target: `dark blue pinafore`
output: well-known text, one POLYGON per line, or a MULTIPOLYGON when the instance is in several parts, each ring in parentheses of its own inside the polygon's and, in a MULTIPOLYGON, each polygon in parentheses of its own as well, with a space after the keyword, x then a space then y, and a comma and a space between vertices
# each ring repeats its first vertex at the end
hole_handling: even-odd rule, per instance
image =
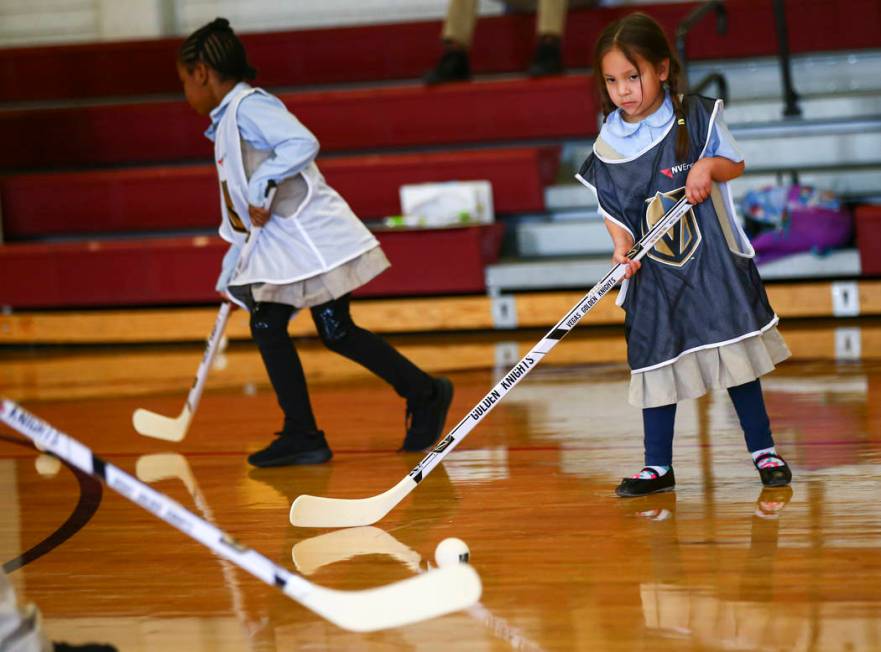
MULTIPOLYGON (((634 372, 646 371, 672 363, 684 353, 725 345, 762 332, 776 323, 777 318, 771 307, 752 257, 732 251, 723 226, 730 216, 719 216, 712 201, 705 201, 694 208, 643 258, 641 270, 632 278, 623 304, 629 365, 634 372)), ((683 196, 688 170, 703 155, 712 124, 716 101, 698 96, 689 96, 687 124, 690 146, 686 161, 676 159, 676 130, 683 127, 674 125, 661 140, 634 159, 604 160, 594 151, 580 168, 579 178, 595 188, 601 210, 630 230, 635 240, 639 239, 664 212, 667 207, 683 196)))

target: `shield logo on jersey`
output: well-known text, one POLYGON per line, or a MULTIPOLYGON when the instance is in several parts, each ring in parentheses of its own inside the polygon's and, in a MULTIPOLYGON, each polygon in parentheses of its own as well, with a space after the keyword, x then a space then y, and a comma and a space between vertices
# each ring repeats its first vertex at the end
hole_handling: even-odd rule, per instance
MULTIPOLYGON (((661 263, 676 267, 681 267, 692 257, 701 241, 701 234, 693 210, 689 210, 656 244, 647 256, 661 263)), ((684 195, 684 187, 665 193, 657 192, 654 197, 646 200, 646 210, 644 227, 644 234, 684 195)))

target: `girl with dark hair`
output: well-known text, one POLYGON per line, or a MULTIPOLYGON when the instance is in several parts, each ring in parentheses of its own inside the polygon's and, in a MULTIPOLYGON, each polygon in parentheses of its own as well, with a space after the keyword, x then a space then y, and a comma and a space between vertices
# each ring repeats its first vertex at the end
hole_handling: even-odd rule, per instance
POLYGON ((190 34, 179 50, 177 68, 187 101, 194 110, 212 120, 205 135, 215 143, 215 161, 220 184, 222 222, 218 233, 230 244, 217 285, 219 291, 250 311, 250 327, 285 418, 279 437, 247 459, 256 467, 324 463, 333 456, 312 412, 302 365, 287 330, 288 322, 300 309, 309 308, 321 341, 330 349, 358 363, 386 381, 407 403, 403 451, 423 451, 439 439, 452 397, 452 384, 445 378, 432 378, 378 336, 354 324, 349 309, 350 293, 390 267, 376 239, 324 179, 315 162, 319 147, 316 138, 290 113, 279 99, 245 82, 256 77, 241 42, 225 19, 219 18, 190 34), (235 271, 240 249, 253 227, 263 227, 242 270, 235 271), (271 182, 279 188, 270 209, 262 209, 262 200, 271 182))
POLYGON ((775 449, 759 379, 790 354, 776 327, 778 319, 771 307, 752 258, 755 254, 737 219, 727 182, 743 174, 744 160, 722 118, 722 102, 695 95, 682 96, 681 69, 660 26, 646 14, 634 13, 608 26, 599 36, 594 55, 595 74, 606 118, 592 151, 576 177, 597 194, 600 211, 614 243, 613 262, 629 264, 617 302, 626 310, 625 333, 631 370, 630 403, 643 409, 645 466, 639 473, 622 480, 615 492, 622 497, 673 490, 672 444, 677 401, 700 397, 715 388, 727 388, 740 421, 753 462, 765 486, 782 486, 791 482, 791 470, 775 449), (625 256, 635 242, 683 195, 695 207, 639 262, 632 262, 625 256))

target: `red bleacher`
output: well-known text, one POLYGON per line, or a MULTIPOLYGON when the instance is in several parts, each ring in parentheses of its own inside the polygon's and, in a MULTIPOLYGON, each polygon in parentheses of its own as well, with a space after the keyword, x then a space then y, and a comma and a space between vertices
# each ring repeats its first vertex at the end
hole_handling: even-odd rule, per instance
MULTIPOLYGON (((0 178, 0 202, 5 236, 12 241, 59 235, 209 229, 216 227, 219 215, 216 173, 211 165, 199 165, 16 175, 0 178)), ((339 191, 361 218, 377 218, 397 214, 400 210, 398 187, 406 183, 468 179, 486 179, 492 182, 496 212, 504 214, 544 210, 544 186, 553 182, 559 160, 557 147, 520 148, 333 158, 322 161, 320 167, 330 185, 339 191)))
MULTIPOLYGON (((223 246, 216 236, 145 238, 143 234, 215 228, 218 204, 209 143, 201 134, 208 122, 171 95, 181 96, 173 62, 179 39, 8 49, 0 57, 0 103, 63 100, 54 108, 24 104, 0 107, 0 172, 0 186, 6 246, 0 247, 0 279, 0 304, 21 308, 195 303, 215 300, 213 285, 223 246), (98 237, 102 240, 58 243, 21 243, 50 236, 98 237), (79 100, 100 97, 111 101, 87 105, 79 100)), ((379 88, 286 92, 279 95, 322 142, 321 167, 328 179, 365 219, 398 212, 397 188, 404 183, 476 178, 492 180, 497 212, 504 214, 544 210, 543 187, 552 182, 558 163, 558 148, 545 143, 595 135, 597 106, 590 76, 574 74, 537 80, 519 78, 426 88, 418 83, 379 88), (486 149, 423 152, 418 149, 476 145, 486 149)), ((280 87, 417 78, 437 60, 439 21, 245 35, 244 41, 264 87, 280 87)), ((502 225, 454 229, 384 232, 378 235, 394 267, 360 291, 361 296, 483 292, 483 267, 498 255, 502 225)), ((881 8, 876 0, 851 0, 844 11, 839 0, 787 0, 791 49, 795 52, 876 47, 881 43, 881 8)), ((718 36, 709 17, 689 36, 688 53, 692 59, 774 55, 776 46, 770 2, 765 0, 729 0, 728 35, 718 36)), ((532 51, 534 24, 532 16, 510 15, 479 20, 472 58, 475 73, 524 71, 532 51)), ((633 9, 627 6, 571 11, 563 50, 568 67, 586 67, 597 32, 609 21, 633 9)), ((643 5, 671 32, 696 3, 643 5)))
POLYGON ((856 235, 856 241, 859 252, 861 267, 861 274, 865 276, 881 276, 881 258, 878 254, 881 249, 881 205, 866 204, 855 207, 854 216, 856 235))
MULTIPOLYGON (((16 244, 0 248, 0 278, 15 280, 0 285, 0 304, 22 308, 89 307, 212 302, 218 298, 213 289, 226 244, 217 237, 198 236, 185 238, 153 238, 117 241, 92 241, 56 244, 16 244)), ((503 226, 496 224, 444 229, 385 231, 377 234, 383 249, 392 264, 390 269, 356 292, 357 296, 454 294, 480 292, 485 289, 484 267, 497 259, 503 226)))
MULTIPOLYGON (((275 87, 417 78, 435 62, 440 52, 440 21, 422 21, 405 23, 243 35, 243 40, 264 86, 275 87)), ((179 93, 179 83, 173 67, 179 38, 146 41, 6 49, 0 57, 0 102, 179 93)), ((845 11, 840 0, 787 0, 790 44, 793 52, 872 48, 881 44, 881 7, 876 0, 849 0, 845 11)), ((729 31, 723 38, 715 34, 711 18, 697 26, 689 37, 689 57, 697 59, 774 56, 776 43, 771 3, 767 0, 727 0, 729 31)), ((534 23, 532 15, 509 15, 478 20, 471 62, 476 73, 518 72, 524 70, 532 53, 534 23)), ((603 25, 635 9, 626 5, 618 7, 603 7, 570 11, 564 43, 564 58, 569 67, 589 67, 591 47, 603 25)), ((654 3, 641 9, 649 11, 673 35, 676 25, 699 3, 654 3)))
MULTIPOLYGON (((578 75, 532 80, 512 80, 446 85, 436 88, 413 85, 383 89, 293 93, 280 95, 295 115, 318 137, 323 151, 360 150, 588 136, 596 132, 596 105, 588 77, 578 75)), ((194 113, 183 101, 177 101, 0 112, 0 169, 12 169, 164 162, 211 158, 212 149, 203 133, 208 121, 194 113)))

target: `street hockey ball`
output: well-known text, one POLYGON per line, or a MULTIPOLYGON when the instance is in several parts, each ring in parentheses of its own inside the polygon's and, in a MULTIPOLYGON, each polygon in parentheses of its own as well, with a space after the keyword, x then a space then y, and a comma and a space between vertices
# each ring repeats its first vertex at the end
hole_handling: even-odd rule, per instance
POLYGON ((455 537, 451 537, 440 542, 436 548, 435 553, 435 560, 439 568, 459 563, 468 563, 470 560, 470 550, 465 542, 455 537))

